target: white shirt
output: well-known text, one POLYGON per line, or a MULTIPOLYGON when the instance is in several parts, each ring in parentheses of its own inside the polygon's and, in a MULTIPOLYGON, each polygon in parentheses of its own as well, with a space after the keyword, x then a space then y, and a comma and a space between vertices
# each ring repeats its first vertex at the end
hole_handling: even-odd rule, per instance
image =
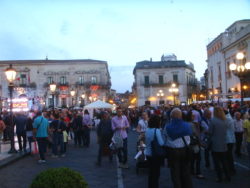
POLYGON ((234 126, 235 132, 243 132, 243 122, 240 118, 240 120, 236 120, 235 118, 234 122, 234 126))
POLYGON ((141 119, 141 121, 140 119, 138 123, 140 127, 140 132, 145 132, 148 127, 148 123, 147 120, 141 119))
MULTIPOLYGON (((171 148, 181 148, 185 147, 185 143, 184 143, 182 138, 180 138, 173 140, 165 133, 166 137, 166 146, 170 147, 171 148)), ((190 143, 190 136, 185 136, 184 138, 186 142, 187 145, 191 144, 190 143)))

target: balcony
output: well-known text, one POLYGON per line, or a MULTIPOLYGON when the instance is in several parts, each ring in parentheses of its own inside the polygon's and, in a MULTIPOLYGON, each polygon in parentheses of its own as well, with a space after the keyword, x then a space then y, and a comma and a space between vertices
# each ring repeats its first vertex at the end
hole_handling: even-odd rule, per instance
POLYGON ((89 82, 83 82, 85 83, 76 82, 76 86, 81 87, 85 87, 87 89, 95 89, 93 90, 102 89, 109 89, 111 88, 111 84, 110 82, 106 83, 94 83, 96 84, 89 82))
POLYGON ((29 84, 23 83, 17 84, 16 87, 29 88, 36 88, 37 86, 35 82, 31 82, 33 83, 27 83, 29 84))
MULTIPOLYGON (((153 83, 155 82, 141 84, 142 85, 147 88, 148 87, 170 87, 173 82, 171 81, 172 82, 162 83, 153 83)), ((177 83, 175 82, 178 87, 179 83, 178 81, 177 83)))

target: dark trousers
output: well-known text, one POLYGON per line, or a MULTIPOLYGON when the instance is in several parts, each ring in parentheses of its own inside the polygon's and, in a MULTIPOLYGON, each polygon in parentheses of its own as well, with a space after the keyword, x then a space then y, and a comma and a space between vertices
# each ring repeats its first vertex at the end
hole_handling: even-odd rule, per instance
POLYGON ((227 146, 227 156, 226 156, 228 163, 228 165, 230 173, 235 173, 234 159, 233 156, 233 148, 234 144, 232 143, 228 143, 227 146))
POLYGON ((78 147, 79 145, 80 147, 83 143, 83 139, 84 141, 83 134, 84 136, 83 130, 77 130, 76 134, 77 136, 78 147))
POLYGON ((205 161, 205 165, 206 167, 210 167, 210 148, 205 148, 204 153, 205 161))
POLYGON ((171 177, 174 187, 175 188, 191 188, 193 187, 192 182, 190 170, 190 161, 188 161, 187 156, 188 155, 187 152, 186 148, 171 148, 169 151, 169 156, 168 161, 170 169, 171 177))
POLYGON ((224 174, 227 179, 230 179, 229 171, 228 167, 227 158, 227 153, 225 152, 212 152, 212 154, 214 162, 215 168, 217 175, 218 180, 222 180, 222 170, 224 174))
POLYGON ((29 146, 29 150, 31 153, 32 149, 32 146, 31 145, 33 141, 33 137, 28 137, 29 146))
MULTIPOLYGON (((101 163, 102 159, 102 155, 103 153, 104 147, 108 147, 109 149, 109 144, 108 143, 100 142, 99 144, 98 155, 97 162, 100 163, 101 163)), ((111 151, 109 151, 109 160, 112 161, 113 156, 111 151)))
POLYGON ((47 144, 47 138, 44 138, 40 137, 42 138, 37 138, 38 147, 39 151, 40 158, 41 160, 45 160, 45 155, 47 144))
POLYGON ((123 147, 118 149, 117 153, 119 161, 119 163, 121 163, 126 164, 127 162, 128 149, 127 148, 127 138, 126 138, 124 139, 123 140, 123 147))
POLYGON ((74 145, 77 146, 78 142, 78 137, 77 132, 78 134, 77 130, 75 130, 73 131, 74 135, 74 145))
POLYGON ((201 159, 201 153, 200 151, 197 153, 192 152, 194 153, 192 153, 191 166, 191 170, 192 174, 196 175, 200 175, 201 173, 200 167, 201 159))
POLYGON ((84 146, 89 147, 90 143, 90 129, 88 128, 84 128, 83 133, 83 144, 84 146))
POLYGON ((154 158, 149 156, 147 156, 149 172, 148 173, 148 188, 158 188, 159 186, 159 182, 160 172, 161 162, 162 160, 158 158, 154 158))
POLYGON ((235 132, 236 144, 235 154, 238 156, 241 156, 241 149, 243 138, 243 132, 235 132))
POLYGON ((20 133, 22 134, 17 134, 18 142, 19 146, 19 150, 22 151, 23 149, 26 150, 26 144, 27 142, 26 133, 20 133))
POLYGON ((64 147, 63 134, 59 133, 55 132, 57 133, 53 133, 52 138, 53 141, 52 146, 52 152, 54 155, 58 155, 58 146, 60 146, 60 154, 63 154, 64 152, 64 147))

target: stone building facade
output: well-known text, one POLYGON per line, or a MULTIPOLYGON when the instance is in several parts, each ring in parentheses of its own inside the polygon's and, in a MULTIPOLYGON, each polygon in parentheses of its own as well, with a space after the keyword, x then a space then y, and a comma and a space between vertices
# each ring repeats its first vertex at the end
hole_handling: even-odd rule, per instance
MULTIPOLYGON (((237 21, 230 26, 222 33, 211 42, 207 46, 207 59, 208 81, 208 94, 210 99, 214 99, 239 98, 240 96, 240 82, 237 76, 236 76, 230 71, 229 66, 231 62, 238 63, 235 55, 239 52, 243 52, 245 56, 244 61, 250 61, 250 20, 241 20, 237 21)), ((250 97, 249 92, 250 91, 246 91, 245 97, 250 97)), ((249 79, 245 81, 249 86, 250 81, 249 79)))
POLYGON ((106 101, 109 95, 111 84, 111 78, 108 69, 108 65, 106 61, 93 60, 89 59, 83 60, 28 60, 6 61, 0 61, 1 98, 4 99, 8 98, 9 94, 8 89, 8 83, 4 71, 11 63, 17 71, 17 75, 14 84, 14 97, 18 97, 22 95, 39 102, 47 107, 53 105, 52 94, 49 89, 49 84, 55 83, 57 86, 54 96, 54 105, 57 107, 82 106, 98 99, 106 101), (71 90, 75 90, 75 97, 70 95, 71 90))
POLYGON ((163 55, 160 61, 145 61, 137 62, 133 72, 135 80, 133 87, 133 91, 137 99, 137 106, 142 106, 146 104, 150 104, 156 106, 162 104, 173 104, 173 94, 169 92, 169 87, 170 89, 172 83, 176 84, 179 90, 179 92, 176 98, 177 103, 182 103, 180 102, 188 103, 192 102, 193 98, 194 91, 196 87, 195 71, 192 63, 188 64, 182 60, 177 60, 177 57, 173 54, 171 55, 163 55), (156 96, 159 91, 163 93, 164 96, 156 96))

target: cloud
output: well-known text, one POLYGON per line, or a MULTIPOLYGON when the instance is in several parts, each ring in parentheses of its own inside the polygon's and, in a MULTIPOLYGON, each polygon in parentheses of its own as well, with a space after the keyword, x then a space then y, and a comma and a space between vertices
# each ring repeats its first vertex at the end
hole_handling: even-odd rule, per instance
POLYGON ((68 35, 70 32, 70 26, 69 22, 65 21, 63 21, 63 23, 61 25, 60 29, 60 33, 63 35, 68 35))

